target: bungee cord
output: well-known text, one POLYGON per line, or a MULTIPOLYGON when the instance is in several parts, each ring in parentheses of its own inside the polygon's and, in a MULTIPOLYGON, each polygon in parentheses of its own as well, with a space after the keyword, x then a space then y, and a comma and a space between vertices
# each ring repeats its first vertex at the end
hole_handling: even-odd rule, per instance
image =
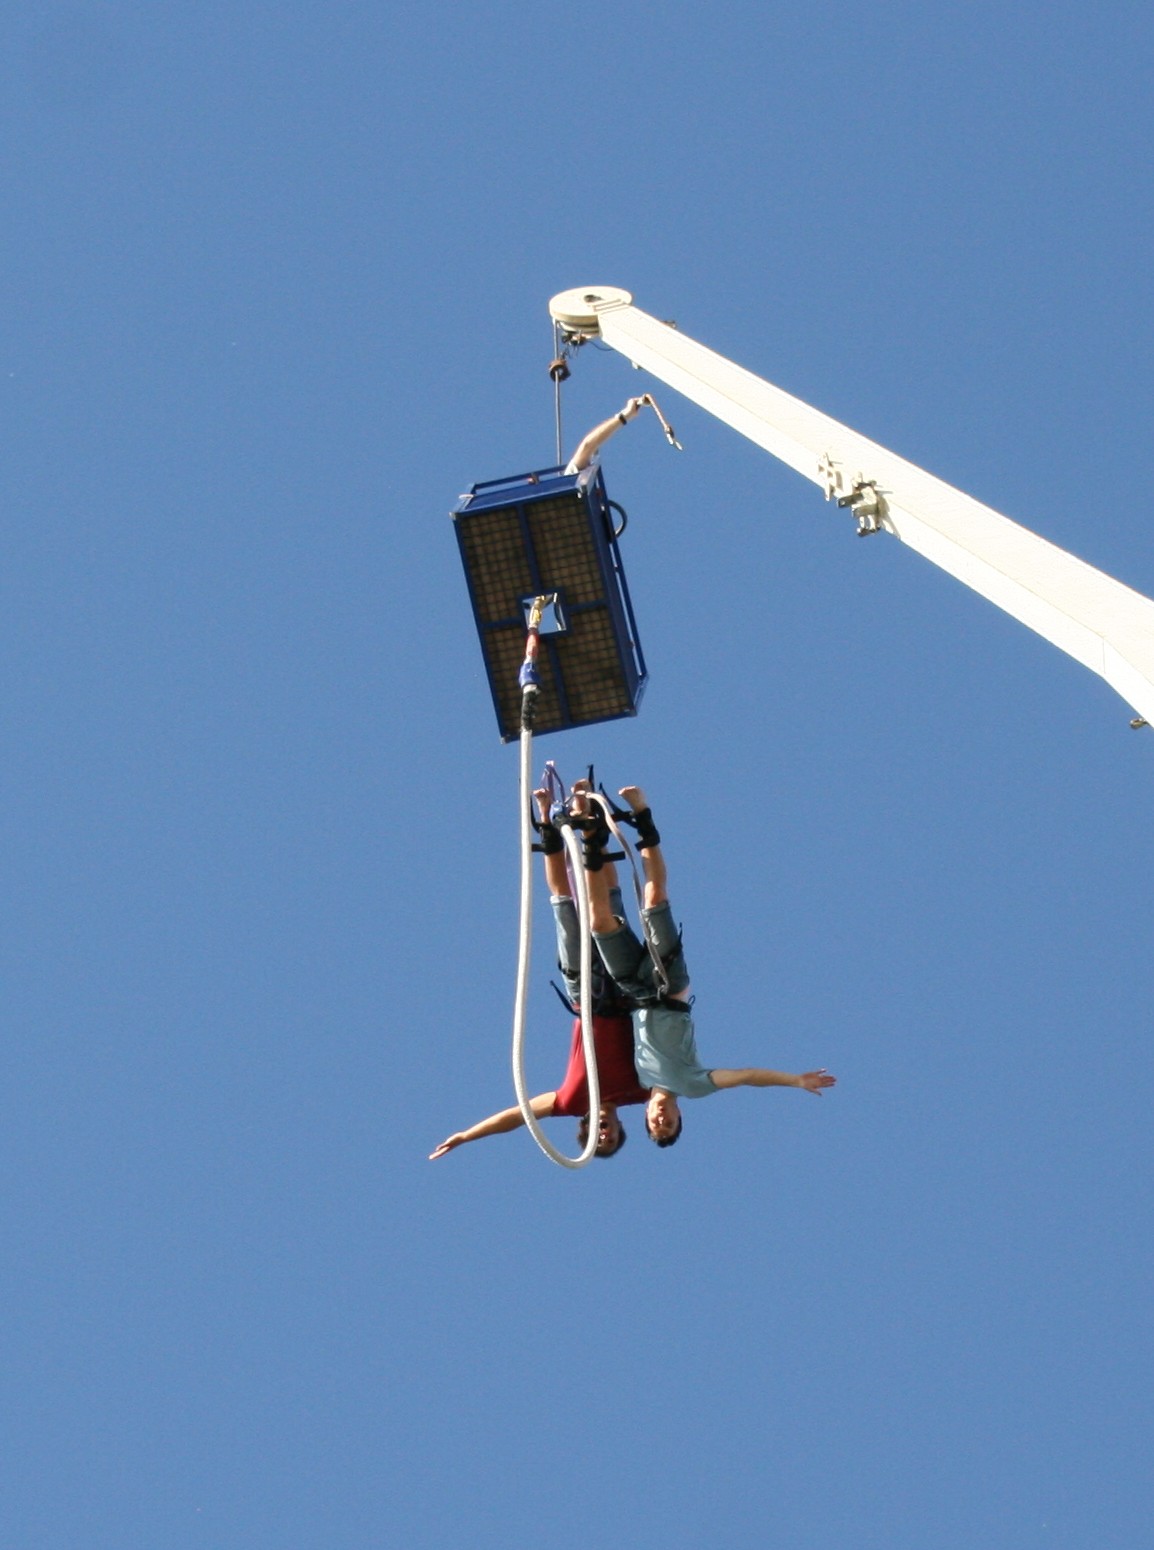
POLYGON ((532 741, 539 682, 536 665, 541 618, 547 599, 539 596, 531 604, 525 657, 518 677, 522 691, 519 794, 521 829, 520 862, 520 927, 513 1025, 512 1060, 515 1094, 524 1123, 541 1150, 557 1165, 573 1170, 584 1167, 595 1155, 599 1137, 600 1086, 592 1019, 592 946, 589 903, 580 844, 567 817, 559 826, 574 881, 581 944, 580 961, 581 988, 580 1003, 582 1041, 587 1077, 589 1112, 588 1134, 583 1151, 575 1159, 559 1151, 548 1139, 531 1107, 524 1071, 525 1030, 532 940, 532 741))

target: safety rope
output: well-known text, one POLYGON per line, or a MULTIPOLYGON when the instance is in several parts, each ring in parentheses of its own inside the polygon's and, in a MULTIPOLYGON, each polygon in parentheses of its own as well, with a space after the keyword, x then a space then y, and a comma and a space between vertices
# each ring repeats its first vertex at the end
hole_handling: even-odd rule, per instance
POLYGON ((522 690, 519 793, 521 826, 520 869, 520 932, 514 1012, 512 1058, 514 1085, 519 1108, 525 1123, 541 1150, 556 1164, 573 1170, 583 1167, 594 1157, 599 1139, 600 1088, 592 1021, 592 946, 589 903, 579 843, 568 822, 560 826, 571 869, 577 878, 575 893, 580 934, 581 1014, 582 1044, 587 1073, 589 1124, 585 1148, 576 1159, 557 1151, 545 1134, 531 1108, 524 1072, 525 1028, 532 940, 532 740, 539 690, 537 667, 539 630, 545 599, 538 596, 531 605, 525 656, 518 679, 522 690))
POLYGON ((549 371, 554 384, 555 425, 556 437, 556 461, 559 466, 563 463, 562 412, 561 385, 571 375, 567 360, 569 349, 559 324, 554 322, 554 357, 550 364, 549 371))

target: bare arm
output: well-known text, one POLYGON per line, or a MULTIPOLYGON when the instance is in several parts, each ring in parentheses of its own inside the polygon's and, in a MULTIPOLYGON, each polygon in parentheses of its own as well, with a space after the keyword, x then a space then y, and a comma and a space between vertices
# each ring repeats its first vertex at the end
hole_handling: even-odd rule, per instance
POLYGON ((619 413, 597 426, 585 436, 574 453, 567 467, 567 472, 576 473, 587 467, 601 447, 629 420, 635 417, 645 402, 645 397, 630 398, 619 413))
POLYGON ((716 1087, 722 1089, 744 1086, 760 1087, 781 1086, 799 1088, 820 1096, 822 1089, 835 1086, 836 1078, 823 1069, 798 1075, 760 1068, 743 1068, 739 1069, 713 1069, 710 1074, 716 1087))
MULTIPOLYGON (((466 1143, 517 1129, 525 1123, 519 1107, 515 1106, 490 1116, 465 1131, 451 1135, 430 1154, 430 1160, 436 1159, 466 1143)), ((537 1118, 547 1117, 552 1114, 556 1096, 555 1091, 535 1096, 530 1101, 530 1108, 537 1118)))

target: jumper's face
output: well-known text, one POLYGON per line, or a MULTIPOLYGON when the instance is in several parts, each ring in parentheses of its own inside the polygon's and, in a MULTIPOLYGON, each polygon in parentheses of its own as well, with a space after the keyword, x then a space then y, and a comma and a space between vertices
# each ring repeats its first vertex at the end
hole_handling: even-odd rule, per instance
POLYGON ((619 1148, 621 1136, 621 1125, 615 1109, 602 1110, 599 1116, 597 1153, 602 1156, 611 1155, 619 1148))
POLYGON ((681 1125, 681 1119, 677 1098, 673 1095, 655 1090, 651 1095, 646 1110, 647 1127, 650 1135, 656 1141, 667 1140, 676 1135, 681 1125))
MULTIPOLYGON (((618 1149, 621 1143, 621 1125, 615 1108, 602 1106, 598 1121, 598 1141, 595 1149, 596 1155, 604 1157, 612 1156, 618 1149)), ((583 1118, 578 1127, 578 1143, 583 1149, 588 1139, 588 1120, 583 1118)))

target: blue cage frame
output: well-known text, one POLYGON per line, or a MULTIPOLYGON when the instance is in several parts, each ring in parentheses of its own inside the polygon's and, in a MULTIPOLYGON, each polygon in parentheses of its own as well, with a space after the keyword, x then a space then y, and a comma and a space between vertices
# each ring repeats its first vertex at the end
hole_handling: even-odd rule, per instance
POLYGON ((507 743, 519 737, 521 695, 517 677, 524 656, 529 601, 538 595, 554 599, 542 626, 538 664, 541 685, 534 732, 542 734, 635 715, 648 677, 601 469, 594 465, 572 476, 557 466, 476 484, 454 506, 452 516, 501 737, 507 743))

